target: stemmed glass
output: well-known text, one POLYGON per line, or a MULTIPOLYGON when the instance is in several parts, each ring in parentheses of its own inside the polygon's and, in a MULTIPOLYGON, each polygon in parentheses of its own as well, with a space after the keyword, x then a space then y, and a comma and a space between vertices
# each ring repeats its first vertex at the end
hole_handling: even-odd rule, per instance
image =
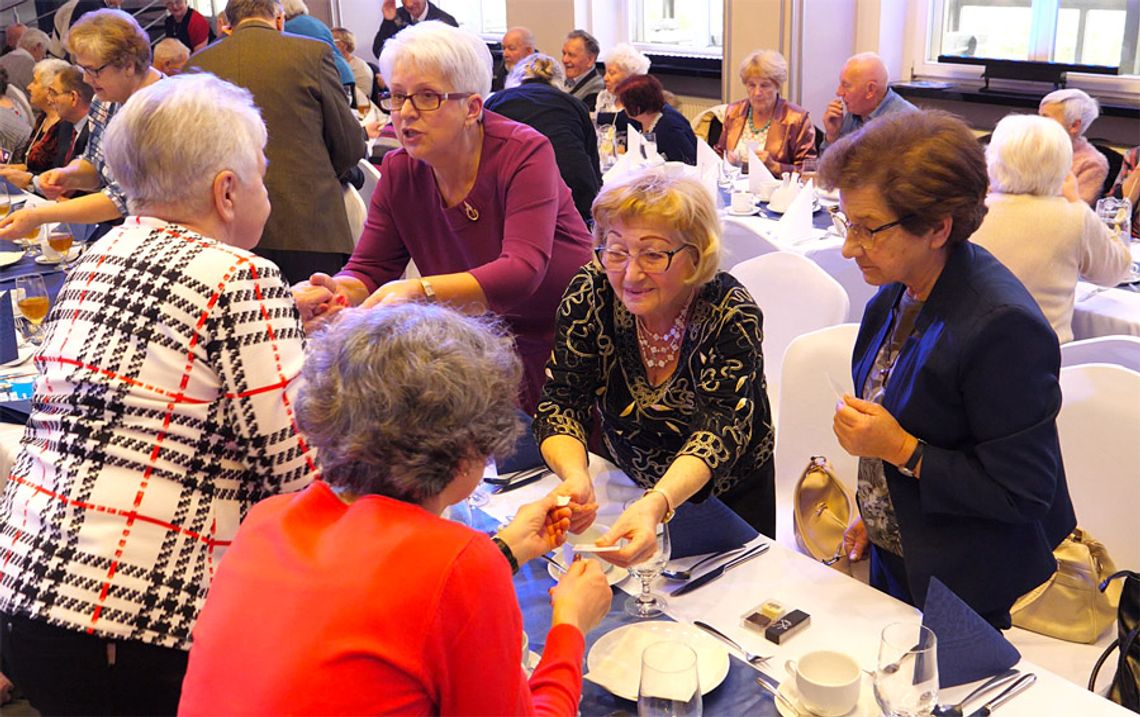
POLYGON ((21 315, 32 327, 28 332, 28 340, 34 345, 40 345, 43 337, 41 325, 50 310, 50 298, 41 275, 24 275, 16 277, 17 306, 21 315))
MULTIPOLYGON (((659 576, 670 558, 671 548, 668 528, 666 524, 660 522, 656 527, 655 552, 643 562, 629 566, 628 570, 631 575, 641 581, 642 590, 639 595, 628 598, 624 606, 627 614, 640 618, 651 618, 663 614, 666 602, 663 597, 652 594, 649 584, 659 576)), ((626 504, 627 510, 630 504, 626 504)))
POLYGON ((680 642, 659 642, 649 646, 643 651, 638 696, 638 717, 700 717, 702 713, 702 696, 700 688, 696 654, 692 648, 680 642))
POLYGON ((79 255, 81 244, 73 226, 66 223, 60 223, 54 227, 49 229, 47 240, 49 247, 61 255, 61 265, 64 270, 69 270, 79 255))
POLYGON ((882 632, 877 666, 873 680, 875 697, 884 714, 888 717, 917 717, 931 714, 938 701, 937 641, 934 632, 928 628, 914 623, 897 623, 886 626, 882 632))
MULTIPOLYGON (((1126 243, 1138 241, 1132 238, 1131 231, 1132 206, 1129 198, 1119 199, 1112 197, 1105 197, 1098 200, 1096 207, 1096 214, 1108 228, 1110 232, 1126 243)), ((1134 261, 1130 267, 1130 274, 1125 281, 1130 283, 1140 280, 1140 266, 1134 261)))

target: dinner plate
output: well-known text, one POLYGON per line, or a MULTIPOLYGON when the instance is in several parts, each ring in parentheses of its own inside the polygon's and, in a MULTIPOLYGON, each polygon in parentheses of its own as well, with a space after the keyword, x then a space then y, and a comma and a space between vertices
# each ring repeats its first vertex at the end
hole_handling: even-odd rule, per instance
POLYGON ((726 208, 726 212, 729 216, 740 217, 745 217, 752 216, 756 215, 759 211, 759 207, 754 207, 750 210, 743 212, 738 212, 734 210, 730 207, 726 208))
POLYGON ((9 266, 18 262, 24 257, 24 253, 22 250, 17 252, 0 252, 0 267, 4 267, 9 266))
MULTIPOLYGON (((840 717, 877 717, 882 714, 874 696, 873 683, 871 676, 864 675, 861 682, 861 689, 859 699, 854 708, 840 717)), ((799 715, 791 710, 787 704, 778 699, 774 701, 777 708, 778 713, 784 717, 799 717, 816 714, 809 710, 801 703, 794 677, 790 676, 781 682, 779 689, 780 693, 800 709, 799 715)))
POLYGON ((702 694, 707 694, 723 682, 729 671, 729 654, 721 643, 691 624, 666 621, 647 621, 624 626, 605 634, 596 641, 587 656, 587 678, 618 696, 631 701, 637 701, 641 664, 641 655, 645 648, 654 643, 666 641, 681 642, 691 647, 697 655, 698 676, 702 694))
MULTIPOLYGON (((582 554, 583 559, 592 560, 599 563, 602 568, 608 583, 611 587, 624 580, 628 575, 628 570, 614 565, 601 559, 600 556, 582 554)), ((609 526, 594 523, 581 534, 567 533, 567 544, 592 544, 609 530, 609 526)), ((561 573, 553 564, 547 563, 547 573, 556 580, 560 579, 561 573)), ((565 565, 564 553, 566 548, 555 551, 555 560, 561 565, 565 565)))

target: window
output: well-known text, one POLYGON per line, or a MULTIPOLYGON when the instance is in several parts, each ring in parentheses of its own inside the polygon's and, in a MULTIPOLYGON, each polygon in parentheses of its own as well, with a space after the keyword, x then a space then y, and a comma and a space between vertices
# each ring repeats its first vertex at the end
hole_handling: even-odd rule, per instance
POLYGON ((1121 74, 1131 75, 1140 74, 1137 46, 1140 35, 1140 4, 1129 0, 936 0, 932 18, 928 61, 934 61, 939 54, 1108 66, 1118 67, 1121 74))
POLYGON ((632 0, 629 5, 631 16, 632 42, 643 51, 673 54, 722 57, 723 53, 723 2, 719 0, 632 0))
POLYGON ((507 30, 506 9, 506 0, 434 0, 434 4, 455 17, 461 28, 488 39, 498 41, 507 30))

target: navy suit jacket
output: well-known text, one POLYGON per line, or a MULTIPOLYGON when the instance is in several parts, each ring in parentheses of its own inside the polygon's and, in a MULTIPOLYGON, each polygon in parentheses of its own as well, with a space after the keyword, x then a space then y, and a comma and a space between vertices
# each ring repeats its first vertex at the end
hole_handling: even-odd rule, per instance
MULTIPOLYGON (((904 343, 887 385, 883 405, 908 432, 926 442, 920 480, 903 476, 894 465, 885 464, 887 485, 898 520, 909 587, 918 607, 923 605, 930 576, 935 575, 979 613, 999 613, 1052 574, 1056 566, 1051 552, 1077 525, 1065 478, 1055 420, 1061 404, 1059 344, 1055 333, 1024 286, 984 248, 967 242, 951 249, 948 261, 916 320, 916 332, 904 343)), ((867 305, 853 354, 853 383, 860 392, 890 327, 892 310, 905 288, 898 283, 884 286, 867 305)))
MULTIPOLYGON (((385 41, 409 25, 415 24, 410 15, 401 5, 397 7, 395 20, 383 20, 373 42, 373 53, 378 59, 385 41)), ((427 10, 425 21, 437 20, 458 28, 458 23, 455 18, 429 1, 427 5, 427 10)))

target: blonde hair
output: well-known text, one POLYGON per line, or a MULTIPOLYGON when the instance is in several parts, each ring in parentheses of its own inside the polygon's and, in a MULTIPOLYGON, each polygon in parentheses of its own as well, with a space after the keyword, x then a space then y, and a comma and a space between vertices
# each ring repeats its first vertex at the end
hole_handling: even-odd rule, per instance
POLYGON ((73 54, 80 53, 94 55, 99 63, 107 63, 120 69, 132 66, 141 74, 150 68, 151 54, 148 36, 130 14, 116 9, 102 9, 85 14, 71 29, 67 40, 68 50, 73 54))
POLYGON ((564 89, 565 81, 565 71, 561 62, 548 55, 535 52, 519 61, 511 71, 505 81, 505 88, 516 87, 526 80, 536 79, 551 85, 558 89, 564 89))
POLYGON ((782 54, 774 50, 756 50, 749 54, 743 61, 740 67, 740 77, 742 82, 746 83, 750 77, 772 80, 779 88, 783 86, 787 80, 788 74, 788 64, 782 54))
POLYGON ((691 285, 700 286, 713 279, 720 267, 721 227, 713 200, 708 191, 701 183, 692 178, 663 176, 650 170, 621 183, 604 186, 593 203, 594 235, 597 245, 601 246, 612 225, 617 222, 644 221, 658 222, 667 227, 668 233, 680 239, 684 245, 693 247, 697 254, 694 271, 685 281, 691 285))

